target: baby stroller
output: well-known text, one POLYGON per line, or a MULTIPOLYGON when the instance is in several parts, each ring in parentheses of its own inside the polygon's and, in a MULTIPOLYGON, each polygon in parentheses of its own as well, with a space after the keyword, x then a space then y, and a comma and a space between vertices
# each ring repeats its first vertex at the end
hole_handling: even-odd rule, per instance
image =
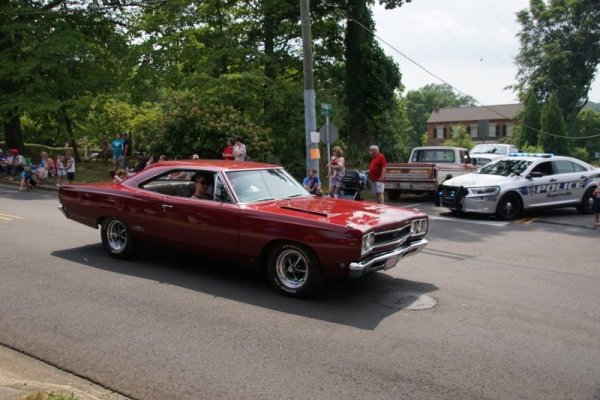
POLYGON ((343 178, 340 193, 340 198, 344 199, 353 200, 363 200, 362 193, 366 186, 367 180, 367 173, 356 170, 347 170, 343 178))

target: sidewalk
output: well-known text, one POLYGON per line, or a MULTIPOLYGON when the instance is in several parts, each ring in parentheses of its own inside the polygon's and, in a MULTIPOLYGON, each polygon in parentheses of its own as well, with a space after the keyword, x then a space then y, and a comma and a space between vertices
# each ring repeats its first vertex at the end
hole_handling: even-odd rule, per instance
POLYGON ((30 395, 38 392, 72 394, 79 400, 127 400, 127 398, 84 379, 4 346, 0 345, 0 400, 21 400, 30 395))

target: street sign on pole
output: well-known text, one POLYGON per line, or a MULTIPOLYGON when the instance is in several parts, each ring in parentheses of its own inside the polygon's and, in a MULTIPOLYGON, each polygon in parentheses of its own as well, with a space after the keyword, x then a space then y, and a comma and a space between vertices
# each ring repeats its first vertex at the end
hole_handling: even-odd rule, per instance
POLYGON ((334 114, 333 107, 331 104, 325 103, 321 103, 321 115, 326 116, 331 116, 334 114))

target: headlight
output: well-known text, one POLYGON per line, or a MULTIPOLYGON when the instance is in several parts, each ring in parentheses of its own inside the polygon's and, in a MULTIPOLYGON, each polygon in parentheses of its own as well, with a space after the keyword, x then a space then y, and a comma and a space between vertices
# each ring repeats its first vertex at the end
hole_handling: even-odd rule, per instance
POLYGON ((497 186, 491 186, 489 187, 483 187, 467 188, 468 192, 468 196, 494 196, 498 195, 500 188, 497 186))
POLYGON ((363 255, 369 252, 372 248, 375 240, 375 236, 373 232, 371 232, 363 236, 362 244, 362 248, 361 251, 363 255))
POLYGON ((419 236, 424 235, 427 233, 428 227, 428 219, 426 218, 422 218, 420 219, 416 219, 411 222, 411 236, 419 236))

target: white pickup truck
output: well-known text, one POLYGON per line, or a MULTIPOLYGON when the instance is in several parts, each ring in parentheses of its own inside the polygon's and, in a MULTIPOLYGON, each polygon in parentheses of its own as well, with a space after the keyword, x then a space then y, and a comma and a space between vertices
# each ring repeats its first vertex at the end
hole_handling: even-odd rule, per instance
POLYGON ((472 162, 468 150, 463 148, 444 146, 427 146, 414 148, 407 163, 388 163, 386 171, 386 180, 385 187, 388 197, 392 201, 398 200, 402 193, 414 193, 418 194, 429 193, 433 194, 441 182, 456 176, 475 171, 476 167, 472 162))
POLYGON ((499 158, 505 157, 512 153, 518 153, 518 150, 516 146, 511 144, 491 143, 486 143, 482 144, 478 144, 471 149, 470 154, 472 161, 477 164, 477 167, 480 168, 499 158))

